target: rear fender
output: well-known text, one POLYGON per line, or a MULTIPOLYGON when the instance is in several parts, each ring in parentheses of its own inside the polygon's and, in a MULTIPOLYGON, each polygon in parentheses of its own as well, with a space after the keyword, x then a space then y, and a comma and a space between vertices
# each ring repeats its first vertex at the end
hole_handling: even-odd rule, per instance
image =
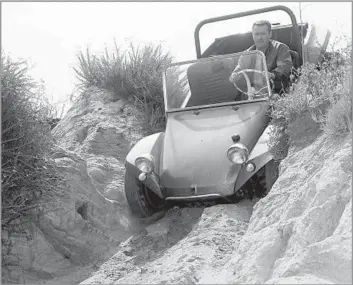
POLYGON ((250 172, 246 171, 245 164, 242 168, 238 176, 235 186, 234 190, 237 191, 241 187, 255 174, 264 166, 274 158, 270 153, 268 145, 269 135, 272 130, 272 126, 268 126, 263 133, 254 147, 248 159, 247 163, 252 162, 256 167, 254 171, 250 172))

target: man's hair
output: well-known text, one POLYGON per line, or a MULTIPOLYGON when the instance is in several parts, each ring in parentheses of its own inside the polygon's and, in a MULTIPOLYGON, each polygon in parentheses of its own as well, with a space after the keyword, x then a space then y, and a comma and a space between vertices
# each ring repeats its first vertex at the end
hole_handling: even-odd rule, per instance
POLYGON ((271 31, 271 23, 269 21, 265 20, 261 20, 254 22, 254 23, 252 27, 253 30, 255 26, 262 26, 266 25, 268 29, 269 34, 271 31))

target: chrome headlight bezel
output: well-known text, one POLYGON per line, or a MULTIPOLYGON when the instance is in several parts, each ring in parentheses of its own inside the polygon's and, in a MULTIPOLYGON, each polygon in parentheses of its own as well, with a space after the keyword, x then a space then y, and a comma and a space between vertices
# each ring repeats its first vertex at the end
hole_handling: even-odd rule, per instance
POLYGON ((154 161, 154 157, 150 154, 148 153, 138 156, 135 160, 135 165, 141 172, 150 174, 151 173, 154 171, 155 167, 154 161))
POLYGON ((247 147, 241 143, 234 143, 227 151, 227 156, 230 162, 231 162, 234 164, 240 164, 240 165, 244 164, 248 161, 249 157, 249 151, 247 147))

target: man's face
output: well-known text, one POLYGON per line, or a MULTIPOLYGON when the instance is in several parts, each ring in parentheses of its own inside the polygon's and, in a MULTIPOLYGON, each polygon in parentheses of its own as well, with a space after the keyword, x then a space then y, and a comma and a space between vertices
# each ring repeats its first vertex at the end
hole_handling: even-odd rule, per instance
POLYGON ((252 32, 254 42, 257 48, 264 48, 268 46, 271 36, 271 32, 268 31, 268 27, 265 25, 260 25, 262 26, 255 25, 252 32))

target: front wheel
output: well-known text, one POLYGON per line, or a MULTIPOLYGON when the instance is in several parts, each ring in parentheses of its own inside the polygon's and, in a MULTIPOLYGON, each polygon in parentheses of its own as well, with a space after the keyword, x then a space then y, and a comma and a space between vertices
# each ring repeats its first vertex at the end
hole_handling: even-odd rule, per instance
POLYGON ((164 201, 154 193, 140 181, 126 172, 125 175, 125 193, 127 200, 129 206, 133 214, 138 218, 147 218, 160 211, 164 209, 164 201))
POLYGON ((271 189, 274 183, 275 183, 279 176, 279 162, 274 160, 270 160, 265 166, 265 172, 266 190, 267 194, 271 189))
POLYGON ((279 162, 272 160, 264 166, 242 186, 242 188, 237 191, 231 198, 235 201, 239 201, 244 199, 248 199, 252 200, 254 198, 264 198, 270 191, 274 184, 278 178, 279 174, 279 162))

